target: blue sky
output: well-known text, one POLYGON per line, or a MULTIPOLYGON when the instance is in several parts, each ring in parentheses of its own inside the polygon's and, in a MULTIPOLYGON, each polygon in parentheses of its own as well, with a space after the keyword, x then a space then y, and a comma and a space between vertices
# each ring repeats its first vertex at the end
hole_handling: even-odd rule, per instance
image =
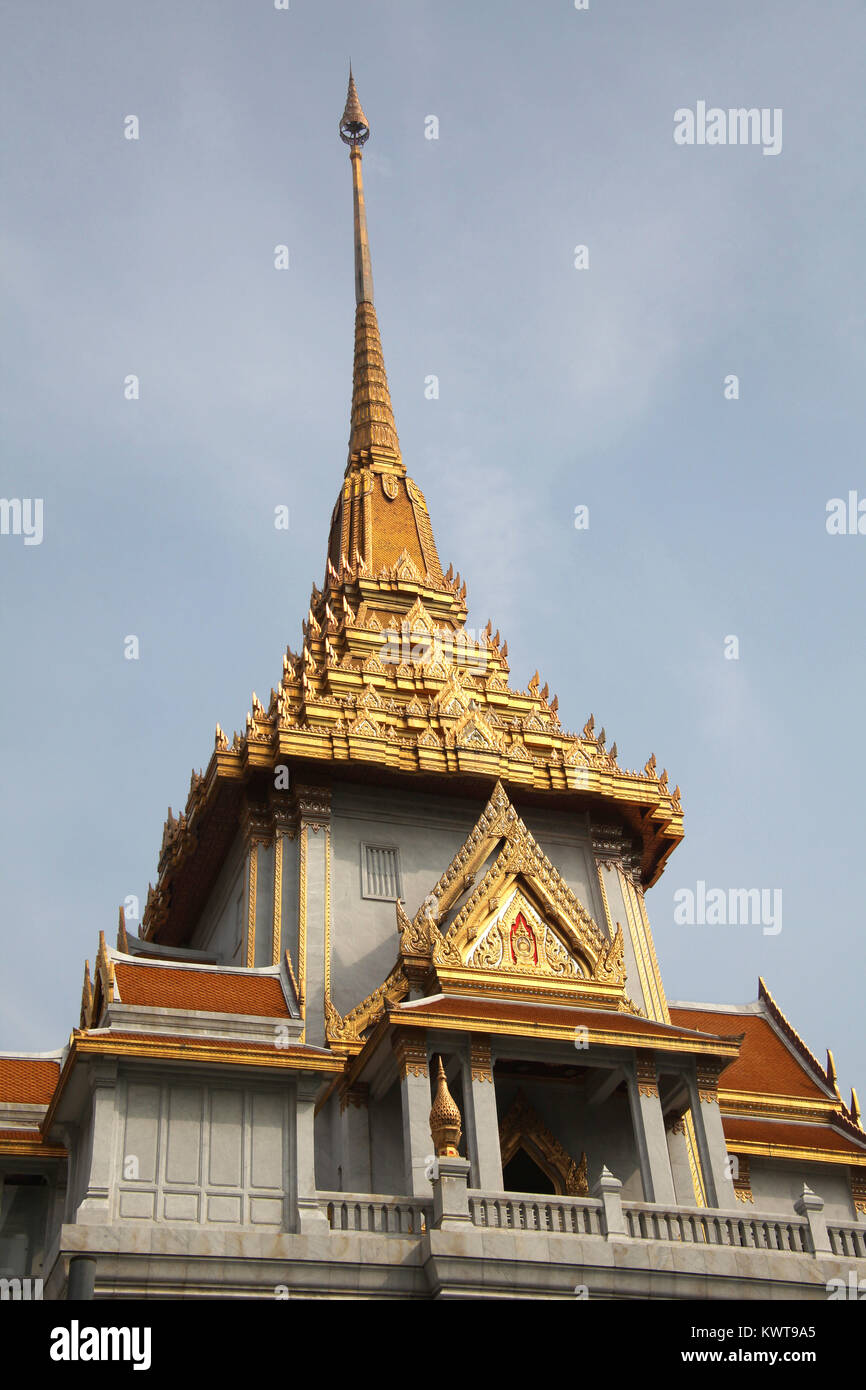
POLYGON ((426 494, 441 555, 469 579, 470 624, 500 627, 519 687, 539 668, 573 730, 593 711, 630 767, 654 753, 683 791, 687 837, 647 900, 668 997, 733 1002, 754 999, 760 973, 814 1052, 833 1047, 843 1092, 866 1083, 863 998, 864 536, 827 535, 827 500, 866 488, 862 448, 864 12, 851 4, 633 4, 393 3, 164 3, 6 4, 2 21, 3 350, 1 495, 44 498, 43 544, 0 536, 2 807, 0 811, 0 1047, 58 1047, 77 1020, 81 972, 102 928, 113 940, 118 902, 154 880, 165 808, 183 806, 191 768, 207 765, 215 723, 242 728, 253 688, 265 701, 323 570, 328 521, 346 460, 352 344, 351 186, 347 155, 337 136, 350 54, 371 129, 365 178, 378 312, 404 460, 426 494), (674 111, 706 104, 782 109, 783 150, 676 145, 674 111), (697 885, 783 890, 783 930, 676 925, 673 894, 697 885), (290 532, 274 531, 275 505, 290 506, 290 532), (274 271, 273 247, 290 246, 290 270, 274 271), (140 661, 123 660, 125 635, 140 637, 140 661), (140 400, 123 399, 126 374, 140 376, 140 400), (140 140, 123 139, 126 115, 139 116, 140 140), (590 506, 589 530, 573 528, 576 505, 590 506), (727 374, 739 375, 740 399, 723 398, 727 374), (575 245, 589 246, 589 269, 574 269, 575 245), (424 399, 427 375, 440 377, 440 399, 424 399), (730 634, 739 637, 739 661, 723 657, 730 634), (424 139, 429 114, 439 117, 439 140, 424 139))

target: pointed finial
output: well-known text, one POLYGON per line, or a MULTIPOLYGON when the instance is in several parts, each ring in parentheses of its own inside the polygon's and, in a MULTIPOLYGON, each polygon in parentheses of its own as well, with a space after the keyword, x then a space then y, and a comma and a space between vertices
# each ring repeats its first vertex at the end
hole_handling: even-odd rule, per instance
POLYGON ((129 954, 127 935, 125 921, 125 912, 123 904, 119 905, 119 913, 117 943, 117 949, 125 954, 129 954))
POLYGON ((861 1111, 856 1090, 852 1086, 851 1093, 851 1101, 849 1109, 853 1120, 855 1124, 862 1128, 861 1119, 861 1111))
POLYGON ((436 1095, 430 1114, 430 1128, 436 1154, 442 1156, 456 1157, 462 1130, 460 1111, 449 1091, 441 1054, 438 1058, 436 1095))
POLYGON ((370 129, 358 97, 350 62, 350 70, 346 105, 339 127, 340 136, 344 143, 353 147, 363 145, 369 137, 370 129))

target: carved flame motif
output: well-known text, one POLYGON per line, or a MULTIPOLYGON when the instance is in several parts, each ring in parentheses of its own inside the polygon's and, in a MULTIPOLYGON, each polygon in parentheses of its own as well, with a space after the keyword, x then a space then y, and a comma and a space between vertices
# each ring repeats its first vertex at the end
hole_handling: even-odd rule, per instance
POLYGON ((579 978, 585 975, 584 969, 573 957, 550 926, 537 916, 522 893, 517 891, 500 912, 498 899, 491 902, 491 908, 498 913, 486 930, 482 930, 466 960, 473 968, 551 974, 563 977, 579 978))
POLYGON ((534 932, 527 922, 523 912, 518 912, 509 932, 509 944, 512 963, 516 964, 527 965, 532 961, 533 965, 538 965, 538 943, 534 932))

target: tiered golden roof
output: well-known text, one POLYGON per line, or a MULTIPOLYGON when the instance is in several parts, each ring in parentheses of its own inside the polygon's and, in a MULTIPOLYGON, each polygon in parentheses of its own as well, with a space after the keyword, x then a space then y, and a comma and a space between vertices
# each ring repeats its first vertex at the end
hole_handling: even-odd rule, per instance
POLYGON ((683 833, 680 795, 651 756, 642 771, 625 771, 591 716, 579 735, 561 727, 557 700, 536 672, 524 689, 509 684, 508 647, 489 621, 484 630, 467 628, 467 584, 451 567, 443 573, 423 492, 406 473, 395 428, 372 290, 361 172, 362 148, 370 131, 352 80, 341 128, 352 162, 355 218, 356 323, 351 428, 346 474, 332 517, 323 587, 313 586, 300 653, 286 652, 281 681, 266 706, 254 695, 245 730, 230 742, 217 724, 214 753, 204 777, 194 773, 184 813, 166 820, 156 888, 150 891, 143 921, 152 936, 166 919, 170 897, 174 913, 185 914, 180 904, 199 900, 180 879, 202 876, 201 864, 191 869, 206 821, 220 813, 221 789, 272 770, 287 760, 314 762, 325 768, 375 766, 391 774, 475 783, 485 793, 497 782, 557 799, 573 809, 592 807, 605 820, 605 804, 631 827, 645 885, 654 882, 683 833))

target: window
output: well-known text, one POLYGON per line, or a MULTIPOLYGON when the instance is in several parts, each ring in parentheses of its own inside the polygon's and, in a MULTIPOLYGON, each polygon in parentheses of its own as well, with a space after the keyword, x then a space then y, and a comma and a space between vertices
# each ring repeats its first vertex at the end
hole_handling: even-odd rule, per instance
POLYGON ((402 887, 399 857, 399 848, 392 846, 385 846, 361 843, 361 894, 363 898, 392 901, 402 897, 402 887))

